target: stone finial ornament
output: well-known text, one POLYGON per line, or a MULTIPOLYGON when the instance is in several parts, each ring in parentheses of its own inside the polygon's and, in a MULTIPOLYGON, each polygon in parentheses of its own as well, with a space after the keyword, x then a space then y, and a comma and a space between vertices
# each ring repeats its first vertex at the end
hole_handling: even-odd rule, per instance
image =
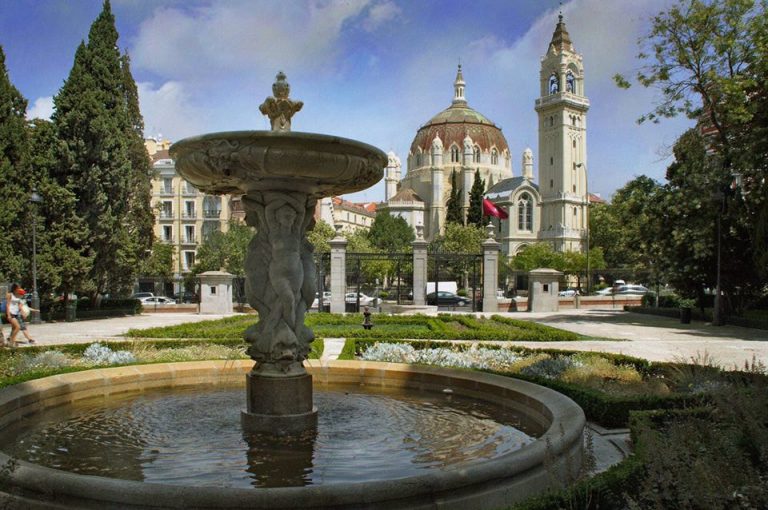
POLYGON ((300 111, 303 106, 303 102, 299 101, 294 101, 288 98, 290 91, 290 85, 286 80, 286 76, 281 70, 276 76, 276 80, 272 87, 273 96, 267 97, 263 103, 259 106, 259 110, 270 119, 271 127, 272 131, 287 132, 291 130, 291 118, 296 112, 300 111))
POLYGON ((496 235, 496 229, 495 225, 491 222, 490 221, 486 227, 485 226, 488 238, 488 239, 493 240, 495 240, 496 235))
POLYGON ((416 235, 416 240, 423 240, 423 236, 424 226, 420 224, 415 225, 416 235))

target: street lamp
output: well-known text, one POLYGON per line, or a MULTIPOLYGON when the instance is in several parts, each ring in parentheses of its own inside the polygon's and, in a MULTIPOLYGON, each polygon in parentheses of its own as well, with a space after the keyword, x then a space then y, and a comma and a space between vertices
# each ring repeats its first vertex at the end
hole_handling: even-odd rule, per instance
POLYGON ((579 163, 575 166, 584 168, 585 180, 586 204, 586 211, 587 213, 585 217, 586 233, 586 273, 587 296, 591 293, 590 262, 590 240, 589 217, 589 211, 590 205, 588 187, 588 176, 586 163, 579 163))
POLYGON ((29 200, 33 204, 34 212, 33 218, 32 247, 32 275, 33 281, 32 304, 33 309, 31 323, 34 324, 41 324, 40 310, 40 304, 37 283, 36 252, 36 232, 37 210, 37 206, 43 202, 41 195, 33 187, 29 200))

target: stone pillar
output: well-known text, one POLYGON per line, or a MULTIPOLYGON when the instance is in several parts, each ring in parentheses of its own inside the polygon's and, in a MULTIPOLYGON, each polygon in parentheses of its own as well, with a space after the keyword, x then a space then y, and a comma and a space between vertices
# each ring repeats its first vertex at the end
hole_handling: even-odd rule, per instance
POLYGON ((482 243, 483 255, 483 301, 482 312, 498 312, 498 299, 497 295, 498 279, 498 265, 500 245, 495 239, 495 227, 491 222, 486 227, 488 238, 482 243))
POLYGON ((426 290, 428 263, 427 262, 427 251, 428 243, 423 237, 423 225, 416 225, 416 239, 412 242, 413 252, 413 304, 422 306, 426 305, 426 290))
POLYGON ((346 275, 346 247, 348 242, 341 234, 341 225, 336 225, 337 235, 329 242, 331 249, 331 264, 330 273, 331 279, 330 284, 331 294, 330 313, 345 313, 346 275))
POLYGON ((529 285, 528 308, 528 312, 546 312, 559 311, 559 279, 564 274, 553 269, 541 268, 529 271, 529 285))
POLYGON ((233 313, 233 295, 232 284, 234 276, 228 272, 220 271, 207 271, 199 275, 200 281, 200 314, 229 314, 233 313))

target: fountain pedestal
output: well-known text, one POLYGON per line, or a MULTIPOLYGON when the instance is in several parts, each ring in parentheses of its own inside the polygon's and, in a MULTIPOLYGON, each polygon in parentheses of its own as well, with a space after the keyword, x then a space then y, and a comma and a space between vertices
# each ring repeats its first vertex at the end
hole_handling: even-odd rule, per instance
POLYGON ((316 414, 312 402, 312 382, 303 365, 315 335, 304 324, 304 315, 316 296, 313 246, 306 240, 306 232, 314 227, 316 202, 320 198, 363 190, 381 180, 388 157, 379 149, 356 141, 324 135, 290 132, 291 116, 303 105, 288 98, 289 86, 280 72, 273 87, 274 97, 269 97, 260 108, 270 119, 274 131, 250 131, 215 133, 182 140, 172 145, 169 153, 175 160, 178 173, 203 192, 215 194, 241 194, 247 223, 257 231, 248 247, 245 262, 247 301, 258 311, 259 321, 245 331, 245 339, 250 345, 247 352, 256 363, 247 380, 247 410, 241 414, 244 431, 277 435, 294 434, 316 427, 316 414))
POLYGON ((313 405, 312 376, 307 374, 285 377, 268 377, 252 371, 246 376, 247 400, 247 410, 241 413, 242 424, 245 431, 256 432, 267 432, 279 435, 287 435, 298 434, 315 427, 317 422, 317 411, 313 405))

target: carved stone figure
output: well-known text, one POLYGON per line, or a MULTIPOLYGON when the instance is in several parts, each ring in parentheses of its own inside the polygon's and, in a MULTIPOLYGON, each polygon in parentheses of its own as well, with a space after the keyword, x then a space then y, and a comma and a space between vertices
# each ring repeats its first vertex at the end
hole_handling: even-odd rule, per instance
POLYGON ((308 344, 313 340, 313 332, 304 326, 304 314, 313 301, 315 292, 315 272, 312 257, 312 246, 305 238, 306 231, 313 219, 316 200, 300 193, 266 191, 249 195, 242 198, 246 213, 246 223, 257 228, 257 234, 249 245, 245 263, 246 273, 246 294, 249 301, 259 312, 260 321, 245 332, 246 340, 251 343, 247 353, 266 370, 274 369, 284 372, 299 370, 309 350, 308 344))
POLYGON ((266 115, 270 120, 272 131, 291 131, 291 118, 296 112, 300 111, 303 106, 303 102, 290 100, 288 96, 290 92, 290 86, 286 80, 286 75, 281 71, 276 75, 276 80, 272 88, 274 96, 267 97, 259 108, 262 114, 266 115))

